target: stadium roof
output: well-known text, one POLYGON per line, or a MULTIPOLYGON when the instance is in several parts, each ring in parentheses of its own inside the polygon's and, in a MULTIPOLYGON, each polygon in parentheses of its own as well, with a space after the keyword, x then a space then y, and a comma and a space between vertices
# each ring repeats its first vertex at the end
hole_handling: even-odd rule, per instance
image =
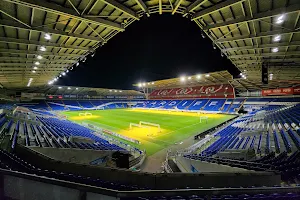
POLYGON ((176 87, 180 87, 188 85, 188 86, 201 85, 212 85, 224 83, 228 83, 228 81, 233 80, 233 78, 231 74, 227 71, 222 71, 218 72, 215 72, 203 74, 199 74, 188 76, 184 76, 177 78, 167 79, 150 82, 146 82, 134 84, 134 86, 140 87, 153 88, 161 88, 176 87))
POLYGON ((199 0, 192 1, 182 0, 152 0, 146 1, 138 0, 16 0, 0 0, 0 83, 7 88, 17 88, 26 87, 32 77, 31 86, 42 86, 55 78, 81 60, 83 61, 88 54, 93 54, 94 50, 103 45, 117 34, 125 30, 127 26, 143 17, 156 13, 163 13, 178 14, 188 18, 195 22, 202 31, 202 35, 210 38, 213 45, 221 49, 222 54, 227 56, 246 76, 246 80, 237 80, 233 82, 241 90, 262 88, 266 87, 273 88, 279 86, 291 86, 300 83, 300 30, 299 26, 300 6, 299 0, 199 0), (268 63, 273 76, 268 86, 261 86, 261 67, 263 63, 268 63))
POLYGON ((87 95, 92 94, 92 96, 113 95, 124 95, 128 96, 132 95, 133 96, 142 95, 144 94, 140 92, 135 90, 127 90, 113 89, 101 88, 81 87, 66 86, 52 85, 48 85, 44 86, 36 87, 21 88, 17 89, 17 91, 31 93, 40 93, 54 95, 71 94, 78 95, 87 95))

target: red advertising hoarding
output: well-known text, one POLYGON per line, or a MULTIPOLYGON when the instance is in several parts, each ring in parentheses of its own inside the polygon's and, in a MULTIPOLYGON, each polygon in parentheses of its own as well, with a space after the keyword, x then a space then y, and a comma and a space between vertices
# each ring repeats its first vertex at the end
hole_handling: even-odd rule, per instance
POLYGON ((293 94, 298 95, 300 94, 300 87, 295 87, 294 86, 293 91, 294 89, 293 94))
MULTIPOLYGON (((294 93, 294 88, 276 88, 278 89, 274 89, 262 90, 262 96, 276 96, 289 95, 293 95, 294 93)), ((299 92, 300 94, 300 89, 299 92)))
POLYGON ((200 98, 233 98, 235 97, 234 93, 234 89, 231 85, 227 84, 224 84, 220 85, 211 85, 205 86, 185 87, 178 88, 162 89, 158 89, 153 91, 149 96, 150 99, 179 99, 200 98))

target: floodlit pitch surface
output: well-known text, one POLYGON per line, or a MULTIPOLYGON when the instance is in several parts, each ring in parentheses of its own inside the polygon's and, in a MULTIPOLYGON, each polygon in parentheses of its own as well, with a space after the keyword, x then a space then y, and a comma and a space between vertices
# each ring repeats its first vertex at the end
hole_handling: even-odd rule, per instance
MULTIPOLYGON (((62 113, 68 117, 68 119, 77 123, 85 122, 126 136, 140 141, 141 145, 133 145, 141 149, 146 149, 147 155, 151 155, 158 151, 183 140, 196 134, 211 128, 233 117, 233 115, 217 114, 204 114, 181 112, 176 112, 140 109, 114 109, 112 110, 101 110, 87 111, 93 115, 91 116, 79 116, 80 111, 66 111, 62 113), (155 123, 160 125, 161 129, 160 133, 156 127, 146 128, 133 127, 132 129, 128 128, 130 123, 135 123, 137 124, 141 121, 155 123), (203 120, 200 124, 200 116, 207 116, 209 120, 203 120)), ((126 142, 128 143, 132 144, 134 143, 126 142)))

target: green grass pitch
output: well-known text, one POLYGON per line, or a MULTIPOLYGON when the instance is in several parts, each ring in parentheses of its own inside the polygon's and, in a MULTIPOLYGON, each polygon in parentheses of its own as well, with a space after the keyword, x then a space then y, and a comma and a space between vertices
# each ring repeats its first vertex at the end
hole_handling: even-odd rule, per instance
POLYGON ((153 154, 169 146, 202 132, 234 117, 233 115, 217 114, 201 114, 209 117, 206 124, 205 120, 200 123, 200 118, 199 114, 195 113, 174 112, 162 111, 124 109, 115 109, 111 110, 104 110, 82 111, 67 111, 60 113, 67 116, 69 120, 78 123, 86 122, 111 131, 139 140, 142 143, 139 145, 128 142, 126 142, 142 150, 146 150, 148 156, 153 154), (158 132, 156 131, 154 135, 148 135, 144 132, 148 130, 132 131, 128 128, 130 123, 139 123, 139 121, 143 121, 160 124, 162 131, 158 132), (83 112, 87 112, 92 113, 92 116, 80 116, 78 115, 83 112))

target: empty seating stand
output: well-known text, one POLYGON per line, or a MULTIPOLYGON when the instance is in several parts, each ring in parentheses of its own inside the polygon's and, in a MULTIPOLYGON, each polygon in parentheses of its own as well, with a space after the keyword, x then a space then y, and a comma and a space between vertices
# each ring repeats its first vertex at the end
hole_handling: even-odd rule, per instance
POLYGON ((74 123, 66 120, 62 120, 54 118, 49 118, 37 117, 43 125, 41 126, 36 126, 37 130, 38 130, 40 135, 46 140, 46 144, 53 147, 60 148, 74 148, 87 149, 117 151, 121 150, 124 151, 126 150, 114 144, 112 144, 105 140, 97 136, 92 133, 93 131, 89 129, 74 123), (94 142, 93 144, 89 143, 74 143, 77 145, 69 145, 65 140, 72 136, 76 136, 88 138, 92 139, 94 142))

